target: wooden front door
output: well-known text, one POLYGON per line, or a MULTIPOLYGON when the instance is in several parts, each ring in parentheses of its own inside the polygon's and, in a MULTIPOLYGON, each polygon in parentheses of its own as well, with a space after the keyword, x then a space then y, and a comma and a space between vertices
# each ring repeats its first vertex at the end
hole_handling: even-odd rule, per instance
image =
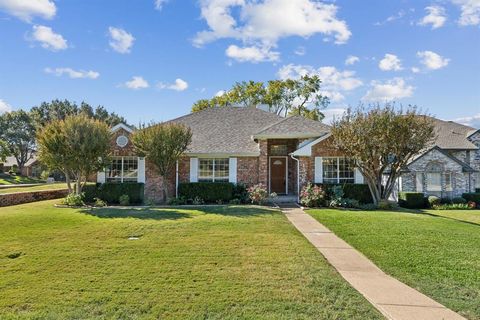
POLYGON ((287 187, 287 157, 270 157, 270 192, 274 192, 278 194, 287 194, 286 186, 287 187))

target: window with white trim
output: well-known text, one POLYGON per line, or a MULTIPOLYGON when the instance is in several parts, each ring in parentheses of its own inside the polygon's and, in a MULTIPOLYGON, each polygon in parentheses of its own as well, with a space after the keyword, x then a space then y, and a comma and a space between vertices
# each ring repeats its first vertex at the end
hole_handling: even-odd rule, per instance
POLYGON ((118 183, 127 182, 138 182, 138 157, 126 156, 124 157, 113 157, 110 165, 106 169, 106 178, 107 182, 120 182, 118 183))
POLYGON ((476 176, 475 183, 475 188, 480 188, 480 173, 476 173, 475 176, 476 176))
POLYGON ((441 173, 439 172, 429 172, 427 173, 426 174, 426 179, 427 179, 426 184, 427 190, 425 191, 430 191, 437 192, 442 191, 441 178, 441 173))
POLYGON ((229 182, 229 158, 206 159, 200 158, 198 161, 198 182, 229 182))
POLYGON ((323 165, 323 182, 326 183, 355 183, 355 170, 354 160, 342 157, 325 157, 322 159, 323 165))
POLYGON ((445 191, 449 192, 452 191, 453 191, 453 178, 452 173, 448 172, 449 173, 445 173, 444 177, 445 187, 445 191))

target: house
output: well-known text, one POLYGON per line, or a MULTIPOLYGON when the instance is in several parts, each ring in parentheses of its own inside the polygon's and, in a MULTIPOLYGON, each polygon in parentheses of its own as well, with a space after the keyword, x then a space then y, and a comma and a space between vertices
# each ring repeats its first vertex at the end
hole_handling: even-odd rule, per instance
POLYGON ((434 124, 436 137, 433 143, 423 152, 417 155, 406 167, 399 181, 399 191, 411 191, 422 192, 427 195, 434 195, 443 198, 448 198, 459 197, 466 192, 474 192, 476 188, 480 188, 480 130, 450 121, 443 121, 435 118, 431 118, 434 124))
MULTIPOLYGON (((300 188, 308 182, 323 183, 348 183, 363 184, 364 180, 360 172, 356 169, 353 161, 345 157, 333 146, 329 126, 322 123, 298 116, 284 117, 254 108, 213 108, 190 114, 169 121, 175 123, 180 123, 190 127, 193 133, 192 141, 184 157, 178 161, 176 170, 168 177, 169 192, 171 196, 180 182, 222 182, 243 183, 247 185, 263 183, 271 193, 298 195, 300 188)), ((473 175, 480 167, 480 154, 476 145, 480 146, 480 133, 469 127, 463 138, 449 141, 454 145, 461 140, 463 149, 455 148, 443 149, 439 146, 432 147, 424 156, 416 157, 402 177, 402 186, 405 190, 409 189, 413 172, 427 172, 422 168, 426 159, 433 159, 442 164, 442 176, 446 176, 446 172, 450 172, 451 184, 457 194, 471 189, 480 179, 473 175), (468 165, 466 158, 467 154, 471 159, 468 165), (471 184, 466 184, 465 180, 467 176, 471 184)), ((114 135, 112 142, 113 152, 112 164, 103 172, 98 173, 97 178, 98 183, 111 182, 136 182, 145 183, 145 198, 158 201, 162 200, 162 178, 155 171, 154 167, 143 158, 136 155, 129 137, 132 133, 132 129, 122 123, 112 128, 114 135)), ((421 190, 428 191, 431 184, 428 179, 437 178, 428 174, 423 181, 427 187, 421 190)))
MULTIPOLYGON (((36 156, 34 156, 28 160, 22 169, 20 173, 22 176, 33 177, 39 178, 42 172, 42 167, 38 160, 36 156)), ((0 164, 3 172, 15 171, 18 170, 18 164, 16 158, 12 156, 6 158, 6 161, 0 164)))

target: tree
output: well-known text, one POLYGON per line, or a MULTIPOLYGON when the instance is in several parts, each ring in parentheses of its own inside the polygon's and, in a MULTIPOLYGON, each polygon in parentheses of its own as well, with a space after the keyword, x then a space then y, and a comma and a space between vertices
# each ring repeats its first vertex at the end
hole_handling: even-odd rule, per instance
POLYGON ((0 162, 5 162, 7 157, 8 157, 11 155, 9 150, 8 145, 5 141, 1 140, 0 141, 0 162))
POLYGON ((83 114, 80 115, 68 116, 63 120, 54 120, 47 124, 37 135, 37 140, 39 148, 39 160, 51 170, 61 170, 65 175, 70 194, 73 189, 71 185, 72 179, 76 181, 76 193, 81 194, 82 189, 88 177, 102 169, 107 162, 110 154, 111 145, 110 147, 111 133, 109 127, 106 123, 101 121, 92 119, 83 114))
POLYGON ((132 142, 138 154, 146 157, 155 167, 157 171, 163 178, 163 198, 165 202, 168 197, 168 180, 169 176, 175 169, 176 163, 185 152, 192 139, 192 132, 189 128, 181 124, 166 123, 164 124, 153 124, 148 127, 143 126, 140 130, 135 131, 132 137, 132 142))
POLYGON ((245 107, 257 107, 262 104, 268 106, 269 111, 282 116, 293 115, 299 115, 319 121, 325 117, 321 112, 320 109, 328 106, 329 102, 328 98, 321 95, 320 90, 321 81, 319 77, 315 75, 311 76, 305 75, 297 79, 275 80, 268 81, 267 86, 262 82, 247 81, 238 82, 228 91, 211 99, 203 99, 196 102, 192 108, 192 112, 197 112, 208 108, 217 107, 242 106, 245 107))
POLYGON ((364 177, 370 189, 375 204, 388 199, 392 192, 400 172, 414 156, 427 147, 434 140, 434 125, 429 117, 419 114, 416 107, 410 106, 405 112, 401 109, 396 109, 394 104, 385 104, 385 106, 375 105, 367 109, 361 106, 355 110, 349 109, 342 117, 334 122, 331 133, 336 147, 348 157, 354 159, 357 167, 364 177))
POLYGON ((32 118, 34 119, 36 127, 40 128, 44 126, 48 123, 54 120, 64 120, 68 116, 83 114, 90 118, 96 119, 105 122, 110 126, 114 126, 120 123, 127 123, 124 118, 113 112, 109 113, 103 106, 97 106, 95 109, 86 102, 82 102, 79 106, 73 102, 66 100, 61 101, 57 99, 50 102, 44 102, 39 106, 33 107, 31 110, 32 118))
POLYGON ((17 162, 19 171, 21 172, 26 163, 32 158, 35 150, 35 127, 32 119, 28 113, 22 110, 5 113, 0 116, 0 140, 3 140, 8 149, 8 153, 15 157, 17 162))

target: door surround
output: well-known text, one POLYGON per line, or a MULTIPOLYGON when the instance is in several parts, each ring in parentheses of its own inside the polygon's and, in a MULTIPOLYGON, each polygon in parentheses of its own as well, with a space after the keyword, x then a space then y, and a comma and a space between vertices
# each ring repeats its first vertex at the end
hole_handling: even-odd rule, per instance
POLYGON ((269 156, 268 165, 268 190, 270 194, 271 192, 271 160, 276 158, 280 158, 285 159, 285 195, 288 195, 288 181, 289 183, 288 174, 288 156, 269 156))

